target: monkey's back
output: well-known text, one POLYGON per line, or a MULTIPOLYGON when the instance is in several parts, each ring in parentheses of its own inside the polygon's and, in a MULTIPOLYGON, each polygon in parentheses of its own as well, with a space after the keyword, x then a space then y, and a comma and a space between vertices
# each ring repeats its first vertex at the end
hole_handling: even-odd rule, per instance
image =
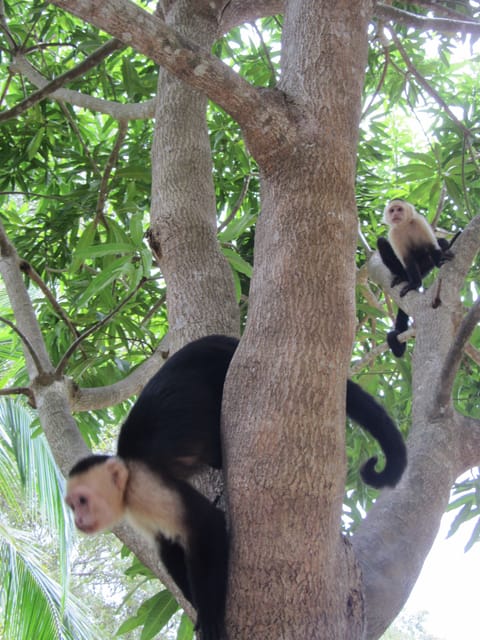
POLYGON ((211 335, 189 343, 173 355, 151 379, 143 389, 121 429, 118 441, 117 452, 121 458, 141 461, 155 471, 161 470, 186 477, 203 463, 219 469, 221 464, 220 422, 223 387, 227 370, 238 343, 236 338, 217 335, 211 335))

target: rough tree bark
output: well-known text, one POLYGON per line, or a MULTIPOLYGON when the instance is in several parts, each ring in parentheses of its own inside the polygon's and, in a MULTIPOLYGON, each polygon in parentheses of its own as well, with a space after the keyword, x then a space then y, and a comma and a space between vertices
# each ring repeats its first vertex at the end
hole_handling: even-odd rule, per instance
MULTIPOLYGON (((239 315, 230 267, 220 251, 216 235, 216 207, 210 145, 205 115, 207 103, 207 97, 160 68, 159 74, 154 137, 152 151, 152 206, 151 211, 152 243, 168 287, 167 292, 167 304, 169 312, 170 346, 172 352, 190 340, 210 333, 239 334, 239 315)), ((176 28, 178 33, 193 40, 205 50, 211 48, 218 31, 217 17, 220 3, 197 2, 194 11, 190 1, 160 2, 167 24, 176 28)))
POLYGON ((455 338, 463 312, 459 297, 460 288, 480 246, 480 216, 477 216, 464 231, 455 245, 455 261, 443 267, 438 277, 425 294, 413 292, 400 301, 397 288, 390 289, 391 274, 382 266, 377 254, 371 262, 371 275, 382 284, 415 319, 417 329, 413 360, 413 389, 412 422, 408 440, 409 464, 402 480, 394 491, 384 490, 353 538, 354 549, 362 567, 367 607, 367 638, 378 638, 401 610, 413 587, 436 535, 449 498, 451 487, 456 477, 480 462, 480 424, 461 415, 454 410, 451 395, 451 386, 446 388, 444 365, 451 351, 455 349, 455 338), (433 305, 441 281, 440 306, 433 305), (447 399, 444 403, 438 402, 441 394, 447 399))
MULTIPOLYGON (((192 337, 212 331, 236 333, 239 327, 230 275, 216 244, 210 153, 204 118, 207 94, 237 119, 261 170, 262 210, 256 233, 255 264, 247 329, 228 376, 224 412, 227 483, 232 532, 232 554, 228 622, 232 638, 318 638, 341 639, 378 638, 406 600, 432 542, 455 475, 480 461, 480 425, 454 413, 448 387, 435 404, 425 386, 443 388, 440 373, 453 348, 458 316, 458 290, 480 242, 478 217, 456 244, 457 259, 442 270, 442 306, 432 311, 428 295, 409 294, 404 303, 417 321, 412 435, 409 440, 409 471, 397 490, 384 492, 354 537, 353 550, 339 535, 345 468, 344 439, 345 387, 354 322, 354 258, 356 219, 354 192, 355 162, 360 102, 367 51, 367 27, 374 7, 372 0, 326 0, 322 3, 171 0, 158 3, 165 22, 125 0, 54 0, 56 4, 89 21, 151 57, 191 86, 160 72, 153 160, 152 244, 167 280, 173 349, 192 337), (206 52, 218 33, 239 21, 277 11, 282 3, 285 8, 281 83, 277 91, 257 90, 206 52)), ((38 350, 46 376, 41 377, 26 354, 40 416, 55 455, 64 472, 85 449, 67 406, 104 406, 96 394, 75 389, 64 379, 55 377, 19 275, 17 258, 2 232, 0 236, 1 268, 20 328, 38 350)), ((379 267, 377 276, 386 287, 388 275, 379 267)), ((125 391, 142 384, 138 376, 125 391)))
MULTIPOLYGON (((254 150, 262 173, 262 211, 256 230, 254 269, 249 301, 249 316, 244 336, 229 373, 225 395, 225 436, 227 451, 227 481, 233 540, 229 621, 233 638, 361 638, 363 606, 355 563, 340 541, 339 526, 345 477, 344 431, 345 417, 345 384, 353 334, 356 225, 354 179, 361 92, 367 51, 367 31, 371 2, 350 3, 346 0, 311 5, 287 2, 284 20, 282 80, 278 90, 285 92, 295 143, 281 148, 262 148, 257 137, 254 150)), ((249 129, 243 129, 249 143, 249 129)))

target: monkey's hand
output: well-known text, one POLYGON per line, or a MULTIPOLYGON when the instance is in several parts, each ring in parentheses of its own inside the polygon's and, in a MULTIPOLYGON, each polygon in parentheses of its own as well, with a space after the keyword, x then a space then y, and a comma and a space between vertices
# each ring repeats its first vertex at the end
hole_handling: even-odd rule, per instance
POLYGON ((438 266, 441 266, 454 258, 454 254, 451 250, 447 250, 442 253, 442 254, 438 262, 438 266))
POLYGON ((405 278, 401 277, 403 276, 395 275, 392 280, 390 285, 392 288, 400 283, 405 281, 405 278))
POLYGON ((413 284, 409 282, 402 288, 399 295, 401 296, 399 297, 404 297, 409 291, 416 290, 418 287, 413 284))

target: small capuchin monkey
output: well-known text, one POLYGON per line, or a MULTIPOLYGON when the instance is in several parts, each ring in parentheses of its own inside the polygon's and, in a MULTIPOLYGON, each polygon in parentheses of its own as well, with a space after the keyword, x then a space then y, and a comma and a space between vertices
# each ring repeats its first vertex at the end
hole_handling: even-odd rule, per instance
POLYGON ((238 342, 235 338, 213 335, 190 343, 171 356, 143 389, 120 430, 116 456, 92 455, 78 462, 71 470, 68 478, 66 502, 73 509, 76 527, 89 535, 110 528, 124 519, 156 545, 161 560, 170 575, 197 612, 196 626, 202 640, 219 640, 224 635, 224 616, 227 584, 228 540, 224 513, 217 508, 188 482, 189 477, 206 465, 217 469, 221 467, 220 421, 223 386, 228 367, 238 342))
MULTIPOLYGON (((185 596, 197 610, 197 627, 203 640, 218 640, 223 636, 228 563, 228 541, 224 514, 188 483, 188 478, 205 465, 221 468, 220 418, 224 379, 238 342, 235 338, 218 335, 211 335, 189 343, 172 356, 145 386, 120 430, 116 456, 92 455, 78 462, 71 470, 68 478, 66 502, 73 509, 76 527, 88 534, 111 528, 124 518, 157 545, 159 555, 166 568, 185 596)), ((368 459, 361 471, 364 481, 377 488, 396 485, 406 467, 406 448, 401 434, 384 409, 354 382, 348 379, 346 399, 347 414, 371 433, 380 443, 386 459, 385 468, 379 472, 375 470, 376 458, 368 459)))
MULTIPOLYGON (((388 203, 384 211, 384 220, 390 227, 388 238, 378 237, 377 246, 383 262, 394 276, 391 283, 392 287, 402 282, 406 282, 400 292, 400 297, 404 297, 409 291, 417 289, 421 286, 422 280, 435 266, 440 267, 447 261, 452 259, 454 255, 450 248, 457 236, 450 242, 443 238, 437 238, 426 219, 416 211, 412 204, 400 199, 395 199, 388 203)), ((387 334, 387 341, 395 357, 402 357, 407 345, 398 341, 398 335, 407 330, 409 318, 405 312, 399 308, 396 319, 394 329, 387 334)))

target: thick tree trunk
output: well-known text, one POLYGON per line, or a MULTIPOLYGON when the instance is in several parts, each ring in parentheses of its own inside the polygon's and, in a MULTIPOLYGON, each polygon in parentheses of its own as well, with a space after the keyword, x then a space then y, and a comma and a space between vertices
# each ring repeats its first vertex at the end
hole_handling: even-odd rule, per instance
POLYGON ((229 622, 232 639, 307 638, 351 639, 362 638, 363 608, 359 578, 352 554, 346 552, 339 534, 345 475, 345 384, 353 334, 356 225, 354 179, 360 98, 367 51, 368 2, 335 1, 323 2, 322 7, 290 2, 285 13, 282 85, 296 130, 296 144, 284 149, 263 148, 258 138, 250 143, 262 170, 262 212, 256 229, 255 268, 251 286, 249 316, 244 338, 229 373, 224 406, 229 506, 232 525, 232 541, 229 622))
MULTIPOLYGON (((207 97, 160 68, 152 157, 152 204, 151 217, 153 245, 168 286, 167 295, 171 352, 190 340, 210 333, 239 334, 239 317, 230 267, 221 253, 216 236, 216 204, 213 183, 211 153, 206 117, 207 97)), ((207 49, 214 43, 218 27, 215 14, 205 9, 206 3, 182 0, 175 2, 165 2, 165 20, 182 34, 207 49)))

